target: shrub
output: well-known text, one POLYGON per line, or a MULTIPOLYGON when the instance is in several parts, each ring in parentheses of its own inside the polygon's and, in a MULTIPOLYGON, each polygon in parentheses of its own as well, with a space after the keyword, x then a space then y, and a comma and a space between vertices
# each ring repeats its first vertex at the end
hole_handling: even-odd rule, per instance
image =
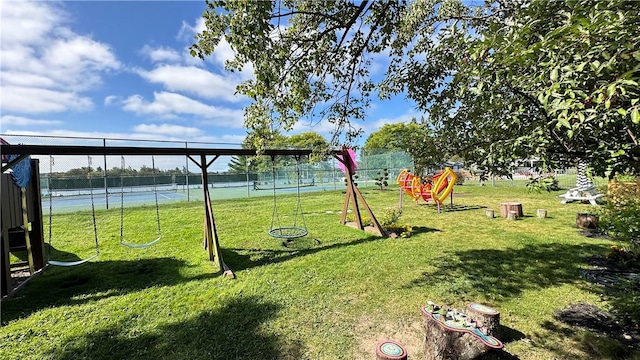
POLYGON ((627 243, 631 249, 637 251, 640 245, 640 198, 636 197, 619 197, 614 201, 608 201, 604 206, 599 209, 599 216, 601 229, 617 240, 627 243))
POLYGON ((611 288, 607 290, 606 298, 612 304, 612 312, 621 323, 635 327, 639 327, 640 325, 640 302, 640 284, 637 280, 621 279, 611 288))
POLYGON ((379 175, 374 179, 375 181, 375 185, 379 187, 380 190, 383 190, 383 188, 388 186, 389 174, 387 169, 383 169, 382 171, 377 173, 379 175))
POLYGON ((463 185, 466 180, 472 178, 472 173, 467 170, 463 169, 459 169, 461 170, 455 171, 457 178, 455 185, 463 185))
POLYGON ((640 269, 640 253, 625 249, 624 247, 620 248, 614 244, 610 249, 605 256, 606 259, 617 267, 623 269, 627 269, 636 268, 640 269))
POLYGON ((384 211, 378 218, 379 222, 384 227, 388 225, 396 223, 399 219, 402 214, 402 210, 398 207, 394 207, 394 208, 384 211))
POLYGON ((543 189, 548 192, 553 191, 559 190, 558 181, 556 177, 551 174, 546 174, 541 176, 533 177, 529 178, 529 180, 526 184, 526 186, 530 192, 537 191, 535 192, 541 193, 543 189))

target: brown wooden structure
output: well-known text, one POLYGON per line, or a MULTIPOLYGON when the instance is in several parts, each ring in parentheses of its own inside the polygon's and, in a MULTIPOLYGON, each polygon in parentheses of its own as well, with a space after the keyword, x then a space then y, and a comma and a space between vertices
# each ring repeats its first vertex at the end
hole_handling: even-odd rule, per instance
MULTIPOLYGON (((228 149, 194 148, 135 147, 109 146, 71 146, 37 145, 2 145, 1 153, 20 155, 15 159, 2 166, 2 172, 28 155, 103 155, 125 155, 186 156, 201 169, 202 183, 208 184, 207 170, 210 165, 221 156, 256 156, 258 151, 251 149, 228 149), (207 156, 214 156, 210 161, 207 156)), ((222 258, 212 205, 208 186, 203 186, 205 214, 204 219, 204 246, 208 251, 209 259, 216 262, 221 272, 230 277, 235 277, 234 273, 226 264, 222 258)), ((381 235, 385 233, 364 198, 351 179, 353 174, 348 174, 347 179, 347 190, 342 217, 342 223, 346 225, 346 213, 350 201, 353 206, 357 228, 365 231, 359 209, 361 205, 367 211, 374 225, 374 231, 381 235)), ((267 156, 308 156, 313 151, 304 149, 266 149, 260 154, 267 156)), ((347 154, 346 150, 334 150, 331 154, 344 164, 346 169, 351 169, 348 163, 352 160, 347 154)))
POLYGON ((13 270, 27 268, 30 276, 40 272, 46 266, 43 230, 39 168, 39 161, 31 158, 31 171, 29 183, 26 188, 20 188, 14 182, 10 173, 4 173, 4 165, 0 185, 1 219, 0 254, 1 258, 0 271, 0 290, 2 296, 11 295, 15 289, 14 282, 11 275, 13 270), (11 254, 27 258, 17 262, 11 263, 11 254))
POLYGON ((504 218, 508 218, 511 211, 515 212, 515 219, 524 217, 523 216, 523 212, 522 205, 521 203, 513 202, 508 202, 504 203, 501 203, 500 206, 501 216, 504 218))

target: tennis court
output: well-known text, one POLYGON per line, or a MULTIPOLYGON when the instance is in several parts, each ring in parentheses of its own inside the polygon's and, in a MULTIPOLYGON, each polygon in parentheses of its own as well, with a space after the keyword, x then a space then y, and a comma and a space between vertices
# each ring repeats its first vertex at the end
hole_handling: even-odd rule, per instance
MULTIPOLYGON (((156 195, 152 187, 144 187, 146 188, 128 189, 123 192, 120 188, 111 189, 105 194, 104 189, 94 190, 92 195, 87 190, 65 191, 52 191, 51 195, 44 193, 42 199, 43 212, 48 212, 51 205, 53 213, 66 213, 78 211, 91 210, 92 198, 95 210, 112 209, 121 207, 148 206, 155 206, 156 195)), ((212 200, 269 196, 273 196, 273 185, 264 184, 259 187, 245 186, 210 186, 210 193, 212 200)), ((165 186, 157 190, 157 197, 159 205, 183 201, 203 201, 202 190, 198 185, 190 188, 165 186)), ((313 185, 306 185, 299 188, 301 193, 338 190, 344 188, 334 183, 318 183, 313 185)), ((298 190, 295 185, 277 184, 276 189, 276 194, 295 194, 298 190)))

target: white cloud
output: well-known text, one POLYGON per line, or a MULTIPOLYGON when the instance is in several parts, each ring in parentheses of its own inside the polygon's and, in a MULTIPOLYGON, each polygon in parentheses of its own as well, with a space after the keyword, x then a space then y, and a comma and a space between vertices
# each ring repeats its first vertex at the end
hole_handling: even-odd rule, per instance
MULTIPOLYGON (((211 63, 218 66, 220 69, 224 69, 226 62, 235 58, 235 52, 225 38, 222 38, 211 55, 211 56, 205 59, 211 63)), ((195 20, 194 26, 185 21, 182 22, 182 26, 180 29, 176 38, 189 43, 190 46, 195 40, 194 36, 206 30, 204 18, 200 17, 195 20)), ((244 81, 254 77, 254 70, 252 64, 247 64, 242 69, 242 70, 236 73, 237 81, 240 80, 244 81)), ((201 59, 192 57, 189 52, 188 47, 185 47, 184 60, 186 64, 191 65, 200 66, 203 62, 201 59)), ((285 27, 279 27, 279 31, 285 27)))
POLYGON ((102 75, 108 71, 120 69, 121 65, 110 47, 105 44, 74 32, 68 26, 68 19, 66 14, 57 3, 44 2, 6 1, 2 3, 1 21, 2 41, 0 45, 0 79, 2 83, 3 111, 11 110, 26 113, 38 113, 47 111, 83 110, 91 107, 91 100, 78 93, 94 88, 100 84, 102 75), (20 97, 12 91, 18 91, 24 97, 20 97))
POLYGON ((59 125, 64 123, 58 120, 33 119, 24 117, 9 115, 5 115, 0 118, 0 122, 2 125, 2 127, 11 126, 21 127, 34 126, 44 126, 59 125))
POLYGON ((208 105, 179 94, 167 92, 154 92, 154 100, 150 102, 146 100, 140 95, 133 95, 123 101, 123 109, 141 115, 153 115, 167 119, 174 119, 185 115, 194 116, 205 123, 218 126, 233 128, 241 128, 243 125, 243 111, 238 109, 232 109, 208 105))
POLYGON ((239 101, 245 98, 239 95, 234 95, 236 84, 240 81, 212 73, 206 70, 192 66, 162 65, 150 71, 138 70, 138 74, 150 82, 163 84, 167 90, 183 92, 209 99, 215 99, 233 102, 239 101))
POLYGON ((199 33, 200 33, 206 29, 205 21, 203 17, 200 17, 195 20, 195 24, 193 26, 189 23, 187 21, 183 21, 180 29, 176 37, 176 39, 184 41, 190 41, 194 40, 194 36, 199 33))
POLYGON ((165 47, 160 47, 154 48, 146 44, 140 51, 142 55, 149 58, 153 63, 160 62, 176 63, 182 61, 182 55, 176 50, 171 48, 165 47))
POLYGON ((107 96, 106 96, 104 100, 104 104, 105 106, 109 106, 115 104, 121 103, 123 100, 121 96, 111 95, 107 96))
POLYGON ((132 129, 137 133, 152 134, 156 134, 174 136, 180 136, 186 138, 200 135, 202 132, 199 128, 190 127, 168 124, 139 124, 132 129))
POLYGON ((29 113, 62 112, 68 110, 88 110, 92 108, 93 104, 90 98, 81 96, 72 92, 45 89, 33 87, 13 86, 0 86, 0 108, 4 112, 10 111, 14 112, 29 113))

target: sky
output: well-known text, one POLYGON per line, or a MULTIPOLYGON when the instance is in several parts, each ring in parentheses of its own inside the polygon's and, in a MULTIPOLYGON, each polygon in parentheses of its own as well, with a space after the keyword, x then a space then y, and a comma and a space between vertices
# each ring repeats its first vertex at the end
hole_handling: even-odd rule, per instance
MULTIPOLYGON (((224 71, 224 61, 233 57, 233 50, 225 42, 207 59, 192 58, 187 50, 194 41, 194 35, 205 28, 201 15, 205 8, 205 1, 69 1, 65 2, 1 0, 0 57, 0 134, 13 134, 159 140, 198 141, 218 143, 223 147, 242 142, 246 134, 243 124, 243 108, 250 103, 246 97, 234 94, 236 85, 253 76, 251 69, 237 73, 224 71)), ((420 116, 413 105, 401 97, 383 101, 374 99, 365 122, 359 123, 365 133, 358 143, 363 144, 369 134, 387 123, 406 121, 420 116)), ((331 125, 324 121, 312 127, 301 121, 290 134, 315 130, 329 140, 331 125)))

